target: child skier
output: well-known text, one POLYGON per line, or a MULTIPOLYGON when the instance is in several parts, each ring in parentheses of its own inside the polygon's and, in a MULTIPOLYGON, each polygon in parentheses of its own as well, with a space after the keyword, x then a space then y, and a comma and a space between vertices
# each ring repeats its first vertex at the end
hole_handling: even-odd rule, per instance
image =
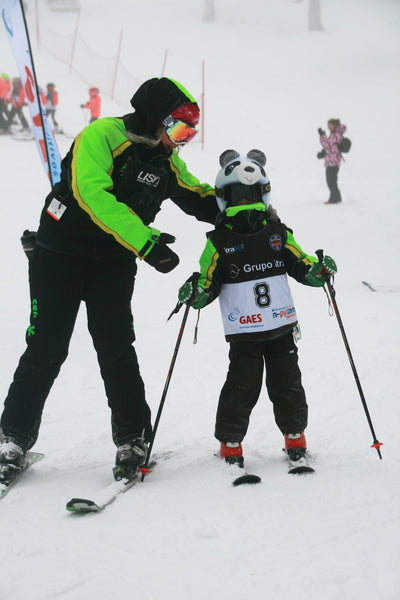
POLYGON ((45 106, 47 115, 50 120, 51 117, 54 127, 54 131, 57 133, 59 129, 58 123, 55 117, 55 115, 58 105, 58 93, 56 89, 54 83, 48 83, 46 87, 47 87, 46 99, 45 106))
POLYGON ((29 126, 27 121, 23 112, 23 106, 26 105, 25 100, 25 94, 20 77, 14 77, 12 80, 12 85, 11 89, 7 98, 8 103, 11 103, 11 109, 9 113, 9 122, 12 126, 14 119, 16 115, 19 119, 23 130, 29 130, 29 126))
POLYGON ((91 117, 89 123, 91 123, 99 118, 100 114, 101 106, 101 99, 99 95, 99 89, 95 87, 91 87, 89 90, 90 100, 85 104, 81 104, 81 108, 85 108, 90 110, 91 117))
POLYGON ((317 155, 318 158, 324 158, 327 185, 330 193, 329 199, 324 204, 336 204, 342 201, 341 193, 338 187, 338 175, 342 158, 339 146, 347 129, 346 125, 340 123, 340 119, 328 119, 328 127, 330 134, 328 138, 322 128, 318 128, 318 133, 320 136, 320 142, 323 148, 317 155))
POLYGON ((220 212, 217 217, 215 230, 207 234, 207 242, 200 260, 201 273, 194 273, 179 290, 179 300, 200 310, 219 296, 221 312, 226 339, 230 344, 230 363, 226 381, 220 394, 216 418, 215 436, 220 442, 220 455, 228 462, 243 465, 242 443, 248 428, 250 415, 258 400, 261 391, 264 363, 266 368, 266 385, 273 407, 276 424, 284 436, 286 454, 290 463, 298 471, 307 467, 305 429, 307 425, 308 408, 298 363, 296 341, 300 337, 296 313, 287 279, 287 273, 302 284, 319 287, 325 285, 324 273, 335 274, 337 270, 334 260, 325 255, 321 264, 317 258, 305 254, 293 237, 292 231, 283 224, 270 204, 270 183, 265 168, 266 158, 263 152, 253 149, 244 157, 234 150, 226 150, 220 157, 221 168, 216 179, 215 191, 220 212))
POLYGON ((0 78, 0 133, 9 133, 9 115, 7 107, 7 98, 10 92, 11 88, 11 84, 9 76, 5 73, 1 73, 0 78))

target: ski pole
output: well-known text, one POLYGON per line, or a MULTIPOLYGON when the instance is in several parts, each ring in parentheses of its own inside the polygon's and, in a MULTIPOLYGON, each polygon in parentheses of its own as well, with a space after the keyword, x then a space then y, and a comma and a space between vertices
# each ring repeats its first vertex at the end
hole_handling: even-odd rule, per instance
MULTIPOLYGON (((149 471, 148 467, 151 453, 155 438, 161 416, 169 385, 179 349, 191 304, 187 304, 185 310, 182 321, 177 340, 168 373, 161 399, 154 425, 146 461, 144 465, 139 469, 142 473, 141 482, 144 478, 149 471)), ((178 312, 182 305, 179 301, 171 316, 176 312, 178 312)))
MULTIPOLYGON (((325 277, 329 294, 331 300, 341 333, 347 353, 353 373, 363 406, 373 439, 373 443, 371 447, 376 449, 381 460, 382 458, 380 447, 382 443, 378 441, 375 433, 370 415, 355 365, 351 352, 342 321, 336 301, 336 292, 331 282, 331 276, 327 271, 325 277)), ((318 258, 322 264, 323 258, 323 249, 315 251, 318 258)))

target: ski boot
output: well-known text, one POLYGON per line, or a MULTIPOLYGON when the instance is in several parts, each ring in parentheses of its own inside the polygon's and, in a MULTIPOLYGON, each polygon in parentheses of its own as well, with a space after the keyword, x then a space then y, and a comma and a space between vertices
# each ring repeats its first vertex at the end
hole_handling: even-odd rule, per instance
POLYGON ((122 445, 117 448, 116 461, 115 467, 113 469, 114 478, 118 481, 125 478, 130 479, 135 478, 138 472, 138 468, 145 464, 147 456, 148 447, 143 438, 136 438, 130 442, 122 445))
POLYGON ((23 449, 23 448, 9 438, 5 438, 0 445, 0 483, 8 484, 23 470, 27 463, 27 459, 26 458, 27 454, 23 449))
POLYGON ((299 433, 291 434, 285 434, 285 451, 288 456, 292 462, 295 462, 305 458, 306 454, 307 447, 304 432, 299 433))
POLYGON ((284 449, 289 467, 289 473, 311 473, 315 471, 309 464, 307 454, 306 440, 303 432, 299 433, 291 434, 285 434, 285 447, 284 449))
POLYGON ((221 442, 220 447, 220 454, 222 458, 224 458, 227 463, 232 464, 237 464, 242 469, 244 465, 244 461, 242 447, 241 443, 235 442, 221 442))

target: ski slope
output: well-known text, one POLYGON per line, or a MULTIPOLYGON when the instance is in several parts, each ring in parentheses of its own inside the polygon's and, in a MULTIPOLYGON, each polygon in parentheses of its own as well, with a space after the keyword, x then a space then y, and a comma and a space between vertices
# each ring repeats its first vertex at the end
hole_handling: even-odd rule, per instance
MULTIPOLYGON (((321 0, 323 32, 307 31, 307 0, 216 0, 216 22, 203 24, 201 0, 113 0, 83 0, 80 31, 91 47, 107 54, 109 42, 125 27, 123 58, 140 81, 160 74, 166 48, 168 53, 165 75, 181 81, 200 100, 202 59, 205 63, 205 145, 190 143, 181 153, 190 170, 203 181, 214 182, 220 152, 231 147, 243 152, 259 147, 266 153, 274 207, 307 253, 322 248, 337 261, 336 298, 378 439, 382 442, 382 461, 378 459, 337 323, 323 291, 289 282, 303 331, 298 353, 309 406, 308 443, 316 473, 309 476, 288 476, 281 441, 265 388, 253 413, 244 448, 247 470, 262 477, 261 485, 233 488, 230 470, 214 455, 219 447, 213 435, 217 399, 227 371, 228 355, 217 302, 201 311, 197 344, 192 344, 197 313, 190 312, 154 446, 154 453, 172 451, 168 460, 161 460, 151 474, 99 514, 81 517, 68 514, 64 506, 71 497, 90 496, 111 482, 115 449, 111 440, 109 412, 82 305, 67 359, 47 401, 36 450, 46 455, 0 503, 0 600, 109 600, 121 597, 144 600, 286 600, 292 596, 299 600, 397 600, 399 596, 399 428, 399 292, 370 291, 362 281, 399 290, 400 278, 395 246, 399 215, 398 139, 400 132, 400 2, 393 0, 321 0), (340 117, 353 144, 338 177, 344 203, 326 207, 327 192, 317 131, 330 117, 340 117)), ((22 351, 29 313, 27 261, 18 242, 24 228, 35 229, 49 187, 34 142, 0 137, 2 235, 0 239, 0 396, 4 399, 22 351)), ((197 267, 209 225, 190 219, 167 201, 154 226, 176 235, 175 249, 182 259, 177 269, 165 276, 140 263, 133 303, 138 354, 148 400, 155 418, 184 311, 166 321, 177 300, 177 289, 197 267)), ((32 41, 39 81, 54 81, 60 94, 59 123, 73 136, 85 125, 80 103, 86 99, 88 86, 32 41)), ((1 70, 17 75, 4 31, 0 30, 1 70)), ((42 18, 60 31, 71 23, 71 15, 51 13, 40 3, 42 18)), ((130 109, 103 96, 103 115, 122 115, 130 109)), ((58 137, 61 154, 67 151, 72 139, 58 137)))

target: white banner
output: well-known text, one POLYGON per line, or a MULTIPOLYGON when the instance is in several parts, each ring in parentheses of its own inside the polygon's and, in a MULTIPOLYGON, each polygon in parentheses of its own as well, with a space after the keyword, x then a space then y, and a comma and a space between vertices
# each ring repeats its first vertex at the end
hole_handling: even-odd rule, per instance
POLYGON ((28 33, 20 0, 2 0, 2 19, 6 29, 24 90, 32 121, 32 126, 37 145, 44 169, 50 180, 52 186, 60 180, 61 158, 54 136, 46 115, 44 108, 40 109, 38 94, 38 87, 34 75, 33 59, 31 55, 28 33))

